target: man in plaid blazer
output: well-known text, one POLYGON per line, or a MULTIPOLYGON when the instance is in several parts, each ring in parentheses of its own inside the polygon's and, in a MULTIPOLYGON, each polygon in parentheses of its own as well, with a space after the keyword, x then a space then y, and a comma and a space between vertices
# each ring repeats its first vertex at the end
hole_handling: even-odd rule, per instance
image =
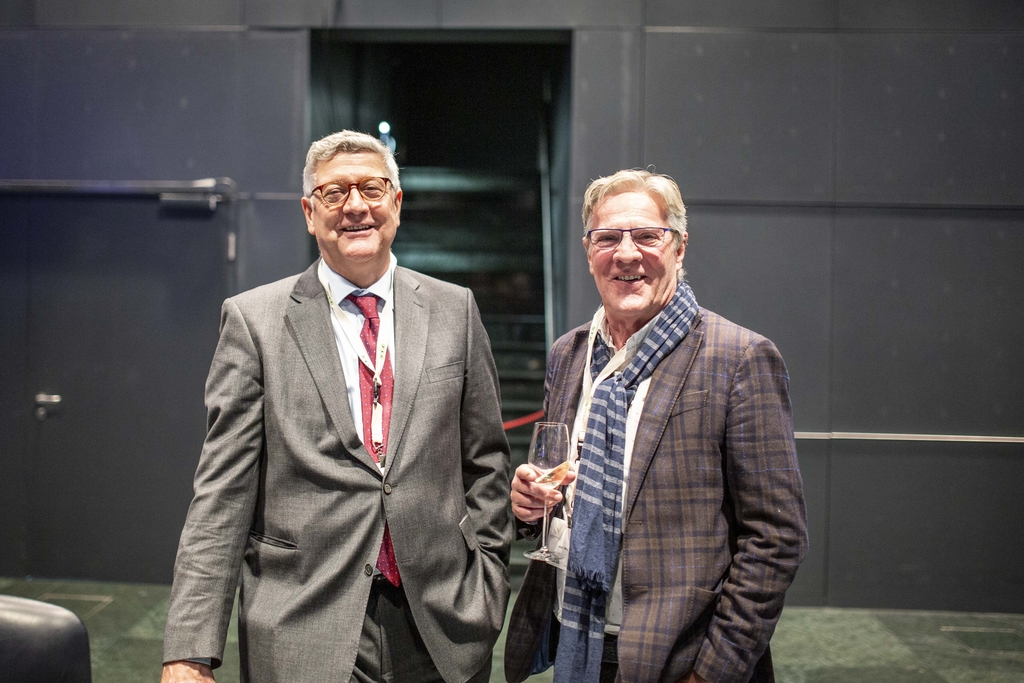
POLYGON ((545 420, 569 424, 573 471, 565 480, 565 495, 534 483, 539 471, 527 464, 517 468, 511 500, 520 535, 535 537, 546 502, 559 505, 554 517, 582 520, 584 504, 599 510, 595 531, 553 522, 548 545, 568 544, 567 560, 557 563, 531 562, 511 618, 505 652, 505 677, 515 683, 555 662, 555 681, 709 681, 716 683, 773 680, 769 642, 782 609, 784 596, 806 551, 806 519, 791 421, 787 370, 771 341, 697 305, 681 276, 687 236, 684 209, 677 185, 669 178, 644 171, 623 171, 592 183, 584 199, 585 249, 603 304, 592 322, 563 335, 551 349, 545 387, 545 420), (587 554, 586 543, 615 543, 607 568, 587 554), (594 431, 608 431, 610 445, 624 431, 624 453, 615 455, 613 446, 591 447, 594 431), (625 401, 616 418, 615 397, 625 401), (596 496, 580 494, 595 485, 596 496))

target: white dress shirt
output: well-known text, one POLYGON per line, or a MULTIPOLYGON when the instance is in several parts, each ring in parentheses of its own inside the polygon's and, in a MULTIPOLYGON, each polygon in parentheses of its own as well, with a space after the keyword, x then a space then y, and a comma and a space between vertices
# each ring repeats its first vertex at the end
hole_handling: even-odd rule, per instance
MULTIPOLYGON (((369 293, 378 296, 378 313, 382 314, 387 301, 393 302, 394 293, 393 280, 397 260, 392 252, 388 270, 381 278, 367 288, 359 288, 334 271, 322 259, 319 266, 321 279, 329 284, 331 297, 340 313, 354 323, 357 329, 361 329, 365 318, 354 303, 345 298, 354 292, 358 295, 369 293)), ((353 345, 363 343, 358 339, 354 339, 346 332, 337 315, 331 314, 331 323, 345 379, 349 404, 353 422, 361 435, 363 423, 359 377, 359 358, 357 348, 353 345)), ((393 371, 395 366, 394 309, 392 304, 382 316, 380 328, 386 344, 393 371), (383 315, 389 315, 391 319, 385 322, 383 315)), ((363 444, 370 443, 370 435, 363 434, 363 444)))

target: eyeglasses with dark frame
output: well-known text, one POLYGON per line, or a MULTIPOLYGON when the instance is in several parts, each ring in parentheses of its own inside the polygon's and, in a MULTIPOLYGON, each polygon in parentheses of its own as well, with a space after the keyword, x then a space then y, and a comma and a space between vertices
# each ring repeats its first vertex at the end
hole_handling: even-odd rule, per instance
POLYGON ((310 198, 319 191, 320 197, 324 204, 330 207, 344 205, 351 193, 351 189, 355 188, 364 201, 371 203, 379 202, 386 194, 391 182, 389 178, 383 177, 367 177, 355 183, 342 183, 334 181, 317 186, 310 194, 310 198))
POLYGON ((590 244, 598 250, 613 250, 618 247, 625 233, 629 233, 634 245, 641 248, 659 248, 667 241, 669 233, 673 232, 671 228, 657 227, 639 227, 628 229, 601 228, 587 231, 586 236, 590 244))

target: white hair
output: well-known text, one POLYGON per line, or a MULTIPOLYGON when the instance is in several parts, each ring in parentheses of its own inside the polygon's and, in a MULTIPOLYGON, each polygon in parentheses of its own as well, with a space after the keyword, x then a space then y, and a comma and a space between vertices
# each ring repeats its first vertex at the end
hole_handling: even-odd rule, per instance
POLYGON ((668 225, 672 230, 675 243, 677 247, 681 246, 687 235, 687 226, 686 211, 678 186, 672 178, 666 175, 638 169, 627 169, 591 182, 585 193, 582 214, 585 232, 589 230, 594 211, 603 200, 614 195, 631 192, 642 192, 654 199, 665 213, 668 225))
POLYGON ((387 176, 396 192, 400 190, 398 166, 390 149, 375 137, 364 133, 350 130, 344 130, 327 136, 312 143, 307 154, 303 175, 303 195, 309 198, 315 187, 316 168, 323 162, 328 161, 339 154, 348 154, 366 152, 378 155, 385 167, 387 176))

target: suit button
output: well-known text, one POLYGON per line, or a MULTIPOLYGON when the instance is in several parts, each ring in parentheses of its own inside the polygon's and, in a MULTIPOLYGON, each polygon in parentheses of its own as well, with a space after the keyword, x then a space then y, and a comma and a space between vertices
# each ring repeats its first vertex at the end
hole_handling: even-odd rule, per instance
POLYGON ((392 488, 390 484, 389 483, 385 483, 383 487, 383 490, 386 495, 388 495, 392 492, 392 488))
POLYGON ((370 564, 366 564, 364 568, 364 572, 366 576, 371 576, 373 572, 373 568, 370 564))

